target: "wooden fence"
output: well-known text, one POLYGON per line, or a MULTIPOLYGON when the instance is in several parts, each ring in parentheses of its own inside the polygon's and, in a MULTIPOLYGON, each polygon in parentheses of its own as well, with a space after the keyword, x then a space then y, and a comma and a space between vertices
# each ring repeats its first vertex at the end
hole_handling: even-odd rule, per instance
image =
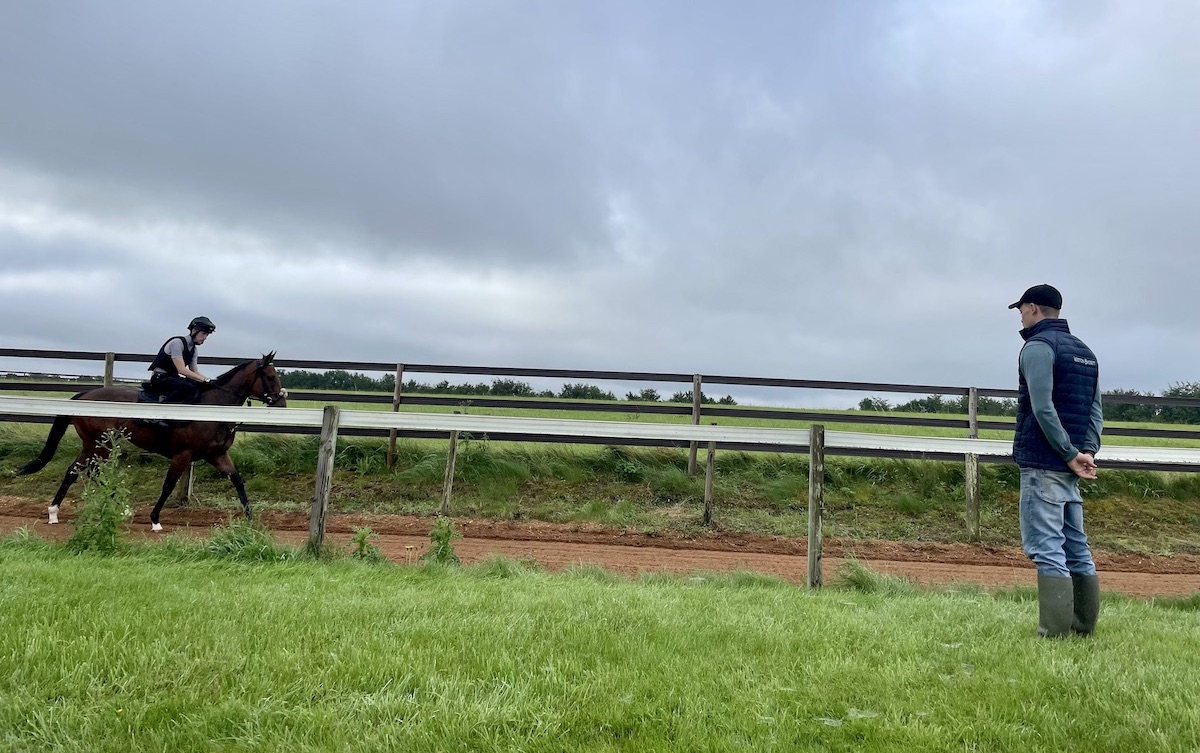
MULTIPOLYGON (((764 419, 804 424, 823 423, 924 427, 960 431, 970 438, 977 438, 982 430, 1013 431, 1012 420, 979 419, 978 406, 979 397, 1016 398, 1016 390, 954 386, 881 383, 653 372, 633 372, 354 361, 276 359, 278 368, 394 373, 396 386, 394 394, 291 390, 288 395, 294 400, 347 404, 390 404, 394 413, 406 406, 433 406, 484 411, 498 409, 688 416, 692 425, 716 422, 724 425, 742 419, 764 419), (578 380, 691 384, 693 400, 691 405, 675 403, 650 404, 630 402, 413 394, 401 393, 405 374, 474 375, 578 380), (774 387, 791 389, 937 395, 967 397, 968 416, 952 418, 713 405, 699 402, 704 385, 774 387)), ((103 382, 20 382, 0 380, 0 390, 61 392, 87 389, 113 383, 115 363, 150 363, 152 354, 0 348, 0 359, 67 360, 103 363, 103 382)), ((1175 426, 1159 428, 1134 428, 1110 426, 1105 428, 1105 437, 1123 436, 1200 441, 1200 430, 1175 426)), ((1185 398, 1115 395, 1104 398, 1109 402, 1170 407, 1200 407, 1200 398, 1185 398)), ((393 464, 396 438, 445 438, 445 432, 352 430, 346 434, 389 437, 388 466, 393 464)), ((916 452, 862 449, 848 454, 913 459, 964 460, 963 455, 945 456, 916 452)), ((1199 470, 1189 464, 1131 462, 1114 465, 1106 462, 1106 466, 1132 469, 1189 472, 1199 470)), ((508 441, 595 443, 592 439, 523 434, 506 437, 508 441)), ((766 450, 786 452, 808 452, 807 447, 718 444, 718 449, 766 450)), ((681 446, 676 441, 614 438, 607 443, 637 446, 681 446)), ((697 473, 698 443, 689 442, 688 474, 697 473)), ((228 366, 243 362, 245 358, 211 357, 204 362, 228 366)), ((982 462, 1012 462, 1009 457, 983 457, 982 462)), ((31 420, 0 414, 0 421, 31 420)), ((292 428, 302 433, 316 433, 315 428, 292 428)), ((278 431, 281 427, 259 426, 259 430, 278 431)))
MULTIPOLYGON (((317 429, 321 432, 311 515, 309 545, 317 549, 323 544, 339 432, 345 429, 419 430, 454 436, 464 431, 506 438, 514 434, 533 434, 550 437, 582 438, 598 444, 621 438, 709 444, 707 478, 711 478, 715 449, 718 445, 803 448, 809 453, 809 495, 808 584, 814 588, 822 585, 821 551, 824 498, 824 458, 828 451, 844 453, 863 450, 919 452, 926 455, 966 457, 968 471, 979 457, 1007 457, 1011 450, 1009 442, 968 438, 928 437, 825 431, 821 424, 801 429, 525 418, 435 413, 395 413, 342 409, 334 405, 318 409, 225 407, 190 405, 119 403, 38 398, 0 397, 0 412, 20 417, 87 416, 117 418, 221 421, 249 425, 317 429)), ((1148 462, 1200 467, 1200 449, 1113 446, 1105 447, 1106 462, 1148 462)), ((442 512, 447 512, 453 469, 455 442, 451 442, 442 512)), ((711 484, 706 484, 705 510, 711 515, 711 484)), ((967 520, 973 539, 978 535, 977 505, 975 521, 967 520)), ((978 476, 967 481, 967 489, 978 488, 978 476)))

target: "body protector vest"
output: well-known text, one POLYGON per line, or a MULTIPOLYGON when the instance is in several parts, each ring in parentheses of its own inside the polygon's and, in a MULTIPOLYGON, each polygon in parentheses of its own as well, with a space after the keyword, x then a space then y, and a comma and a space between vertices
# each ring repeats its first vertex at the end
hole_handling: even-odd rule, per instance
POLYGON ((190 338, 182 336, 171 337, 164 342, 148 369, 152 371, 161 370, 171 376, 178 376, 179 373, 172 358, 166 353, 165 348, 172 340, 181 340, 183 345, 183 361, 189 368, 194 361, 196 353, 196 345, 190 342, 190 338))

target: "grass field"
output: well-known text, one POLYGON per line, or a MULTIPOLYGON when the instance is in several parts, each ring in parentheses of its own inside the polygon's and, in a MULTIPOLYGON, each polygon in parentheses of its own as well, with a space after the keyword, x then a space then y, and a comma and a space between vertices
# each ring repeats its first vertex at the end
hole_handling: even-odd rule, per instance
POLYGON ((217 548, 172 539, 119 557, 72 556, 63 548, 17 536, 0 545, 0 751, 595 751, 816 750, 839 751, 1188 751, 1200 747, 1200 626, 1197 601, 1147 603, 1106 596, 1097 636, 1053 642, 1033 638, 1036 608, 1026 591, 990 595, 970 588, 930 594, 859 570, 846 584, 814 593, 749 574, 621 580, 586 566, 555 576, 499 559, 465 570, 306 560, 282 550, 256 551, 270 561, 251 563, 216 558, 217 548))

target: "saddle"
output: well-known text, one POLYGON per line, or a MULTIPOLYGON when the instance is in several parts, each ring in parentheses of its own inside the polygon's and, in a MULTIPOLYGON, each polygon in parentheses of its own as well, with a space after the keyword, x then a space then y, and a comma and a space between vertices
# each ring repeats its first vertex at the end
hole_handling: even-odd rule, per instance
MULTIPOLYGON (((153 381, 146 381, 141 383, 141 388, 138 393, 136 402, 141 403, 165 403, 167 396, 156 391, 153 381)), ((138 422, 148 425, 157 429, 169 429, 182 425, 186 422, 176 421, 170 421, 159 419, 137 419, 138 422)))
POLYGON ((138 393, 136 402, 141 403, 160 403, 165 402, 165 395, 154 391, 154 385, 152 381, 146 381, 141 383, 141 388, 138 393))

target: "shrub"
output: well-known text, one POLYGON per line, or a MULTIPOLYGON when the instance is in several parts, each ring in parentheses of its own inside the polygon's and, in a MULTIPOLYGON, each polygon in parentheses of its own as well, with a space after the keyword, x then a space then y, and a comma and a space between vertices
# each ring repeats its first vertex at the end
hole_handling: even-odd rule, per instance
POLYGON ((639 393, 627 392, 625 400, 634 401, 657 402, 661 400, 661 396, 657 390, 653 388, 643 388, 639 393))
POLYGON ((579 383, 565 384, 559 393, 558 398, 566 399, 606 400, 611 401, 616 399, 614 394, 594 385, 579 383))
POLYGON ((1150 422, 1158 419, 1158 408, 1154 405, 1117 402, 1122 398, 1132 398, 1155 397, 1150 393, 1144 393, 1137 390, 1117 389, 1105 393, 1103 401, 1103 418, 1107 421, 1150 422))
POLYGON ((864 411, 886 412, 892 410, 893 407, 888 400, 880 397, 868 397, 862 399, 859 404, 858 409, 864 411))
MULTIPOLYGON (((1161 420, 1169 423, 1200 424, 1200 408, 1196 407, 1172 406, 1167 406, 1162 408, 1160 412, 1161 420)), ((1200 382, 1184 382, 1173 384, 1163 392, 1163 397, 1194 398, 1200 397, 1200 382)))

